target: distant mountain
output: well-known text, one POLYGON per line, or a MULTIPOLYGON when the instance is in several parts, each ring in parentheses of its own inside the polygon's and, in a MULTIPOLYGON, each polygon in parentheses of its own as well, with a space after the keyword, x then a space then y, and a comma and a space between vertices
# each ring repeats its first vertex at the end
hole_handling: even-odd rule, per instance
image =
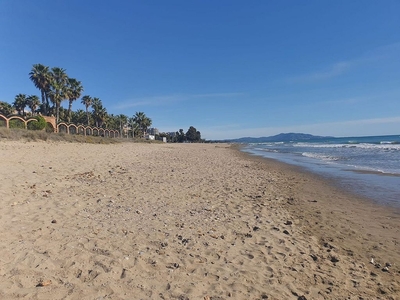
POLYGON ((303 141, 314 140, 331 138, 333 137, 323 136, 317 136, 309 134, 299 133, 281 133, 279 134, 274 136, 266 137, 260 137, 256 138, 252 137, 246 137, 235 139, 224 140, 223 142, 242 143, 253 143, 274 142, 278 142, 299 141, 303 141))

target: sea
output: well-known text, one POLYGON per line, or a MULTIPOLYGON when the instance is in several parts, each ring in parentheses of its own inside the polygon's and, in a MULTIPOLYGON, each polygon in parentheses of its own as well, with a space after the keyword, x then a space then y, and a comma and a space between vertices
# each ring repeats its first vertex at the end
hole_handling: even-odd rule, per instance
POLYGON ((295 141, 256 143, 246 144, 242 151, 255 155, 273 159, 289 164, 296 165, 331 180, 341 188, 369 199, 379 204, 400 208, 400 135, 390 135, 388 136, 344 137, 336 138, 332 137, 295 141))

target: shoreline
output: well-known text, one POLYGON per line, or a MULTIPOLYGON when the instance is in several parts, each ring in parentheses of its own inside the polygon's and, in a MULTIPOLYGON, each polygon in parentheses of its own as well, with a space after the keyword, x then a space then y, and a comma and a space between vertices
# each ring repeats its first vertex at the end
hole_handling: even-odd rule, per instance
POLYGON ((321 164, 322 165, 304 162, 298 162, 278 157, 270 156, 265 156, 256 152, 248 151, 245 146, 240 146, 243 152, 252 155, 258 156, 285 164, 297 167, 304 172, 308 172, 314 174, 319 178, 326 178, 327 181, 331 181, 337 188, 345 192, 360 198, 364 198, 374 202, 380 206, 392 207, 394 209, 400 209, 400 203, 398 200, 400 196, 400 190, 398 187, 398 182, 399 174, 395 174, 376 171, 372 171, 360 169, 353 169, 345 167, 344 168, 340 167, 321 164))
POLYGON ((342 211, 345 212, 357 214, 361 208, 363 213, 367 213, 369 209, 376 214, 375 217, 368 214, 368 218, 362 220, 361 226, 366 228, 369 226, 371 219, 376 220, 390 218, 396 219, 397 224, 400 224, 400 208, 383 203, 379 203, 375 200, 345 189, 338 184, 335 178, 327 176, 322 176, 304 168, 305 167, 290 164, 271 158, 264 157, 241 151, 240 147, 235 146, 231 147, 240 154, 239 155, 251 160, 258 161, 265 163, 268 167, 278 172, 282 172, 289 176, 305 178, 301 183, 295 182, 292 189, 301 190, 300 205, 306 205, 310 207, 319 206, 323 206, 327 210, 336 210, 341 206, 347 207, 342 211), (324 204, 319 205, 315 205, 318 201, 313 198, 320 198, 324 204), (337 197, 335 203, 330 202, 334 195, 337 197), (314 203, 310 206, 309 203, 314 203), (313 196, 306 196, 308 194, 313 196))
POLYGON ((5 299, 61 299, 66 297, 88 299, 128 299, 132 298, 191 299, 302 299, 360 299, 395 299, 400 292, 400 214, 372 204, 336 188, 327 181, 296 167, 244 153, 228 144, 142 144, 124 143, 110 145, 0 141, 0 155, 3 165, 0 171, 0 188, 2 192, 0 250, 2 254, 0 273, 3 279, 0 285, 0 296, 5 299), (382 270, 390 262, 389 272, 382 270), (369 263, 373 256, 375 265, 369 263))
MULTIPOLYGON (((303 227, 304 233, 310 236, 316 236, 320 244, 329 252, 333 248, 339 253, 352 258, 356 261, 362 261, 362 265, 370 270, 370 276, 375 276, 377 271, 382 271, 386 265, 395 265, 397 269, 392 272, 397 278, 394 286, 400 296, 400 208, 382 203, 378 203, 373 199, 350 191, 340 186, 333 177, 323 176, 306 169, 304 167, 290 164, 271 158, 260 156, 242 151, 240 145, 232 145, 232 149, 237 152, 237 156, 261 163, 262 167, 269 171, 275 171, 293 179, 290 183, 282 183, 282 190, 289 186, 291 191, 286 198, 287 202, 282 204, 294 218, 300 220, 298 224, 303 227), (373 258, 375 266, 371 263, 373 258)), ((378 288, 378 294, 385 295, 385 290, 378 288)))

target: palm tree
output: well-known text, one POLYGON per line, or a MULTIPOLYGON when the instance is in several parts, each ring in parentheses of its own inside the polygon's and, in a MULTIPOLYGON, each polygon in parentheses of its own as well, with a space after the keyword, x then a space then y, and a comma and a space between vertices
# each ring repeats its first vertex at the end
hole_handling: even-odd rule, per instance
POLYGON ((49 94, 51 100, 55 106, 56 112, 56 121, 58 124, 59 120, 59 114, 61 103, 63 100, 67 99, 68 93, 67 83, 68 81, 68 77, 65 71, 67 70, 57 67, 55 67, 51 69, 50 91, 49 94))
POLYGON ((142 123, 144 119, 145 115, 143 112, 136 112, 134 116, 132 118, 133 123, 136 125, 136 129, 141 131, 141 135, 145 136, 144 135, 144 132, 142 130, 142 123))
POLYGON ((144 133, 146 133, 148 128, 152 125, 152 120, 146 116, 142 123, 142 129, 144 133))
POLYGON ((132 117, 128 119, 128 123, 130 128, 131 128, 132 134, 132 138, 136 137, 135 136, 135 133, 137 133, 138 127, 137 122, 136 124, 135 119, 136 118, 132 117))
POLYGON ((11 104, 10 106, 10 104, 6 102, 0 101, 0 114, 2 114, 7 117, 7 116, 12 114, 14 110, 12 106, 11 104))
POLYGON ((69 101, 68 111, 67 115, 68 117, 68 121, 69 123, 71 119, 71 115, 72 103, 78 99, 83 91, 83 87, 80 81, 79 81, 74 78, 68 78, 68 82, 67 86, 68 86, 67 92, 69 101))
POLYGON ((67 108, 66 110, 65 108, 61 106, 59 109, 59 122, 68 122, 67 108))
POLYGON ((96 125, 96 127, 101 127, 106 120, 107 118, 107 112, 105 108, 103 107, 102 102, 99 98, 94 97, 92 100, 92 104, 93 112, 92 110, 93 117, 95 121, 96 125))
POLYGON ((84 124, 86 120, 87 115, 84 113, 86 112, 81 109, 79 109, 74 112, 73 110, 71 114, 71 119, 74 124, 84 124))
POLYGON ((108 114, 107 121, 106 129, 107 128, 108 129, 117 130, 119 127, 119 123, 118 116, 116 116, 113 114, 108 114))
POLYGON ((15 100, 13 104, 14 107, 17 111, 19 115, 25 115, 25 108, 27 105, 27 96, 24 94, 19 94, 15 96, 15 100))
POLYGON ((152 122, 152 120, 145 115, 144 112, 135 112, 137 113, 133 116, 132 120, 142 132, 143 137, 144 136, 146 132, 148 127, 151 126, 152 122))
POLYGON ((35 87, 39 89, 41 91, 42 107, 42 111, 44 115, 47 115, 49 111, 49 102, 48 95, 50 88, 50 74, 49 67, 45 66, 41 64, 34 64, 30 73, 29 73, 31 81, 34 83, 35 87))
POLYGON ((84 105, 85 105, 87 118, 87 124, 89 127, 89 115, 88 108, 92 105, 93 99, 88 95, 86 95, 82 97, 81 103, 84 105))
POLYGON ((94 122, 96 127, 100 127, 98 125, 98 113, 102 108, 102 103, 100 99, 96 97, 95 97, 93 98, 92 99, 92 105, 91 103, 92 110, 92 114, 94 122))
POLYGON ((122 137, 122 129, 124 125, 128 122, 128 117, 126 115, 122 114, 118 115, 116 117, 119 127, 120 134, 122 137))
POLYGON ((26 100, 27 100, 27 104, 30 109, 31 109, 32 115, 33 116, 37 108, 39 107, 40 103, 39 97, 35 95, 32 95, 28 96, 26 100))
POLYGON ((106 108, 102 107, 98 112, 97 114, 98 116, 98 121, 99 127, 104 127, 103 125, 107 126, 108 114, 106 108))

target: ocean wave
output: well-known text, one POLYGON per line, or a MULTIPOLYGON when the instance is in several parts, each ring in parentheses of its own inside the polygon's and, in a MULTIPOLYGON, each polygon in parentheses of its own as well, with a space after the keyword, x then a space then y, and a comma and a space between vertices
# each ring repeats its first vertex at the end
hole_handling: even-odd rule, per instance
POLYGON ((375 167, 363 166, 351 164, 348 164, 346 165, 355 171, 365 172, 370 173, 374 173, 378 174, 387 175, 400 176, 400 169, 381 168, 375 167))
POLYGON ((278 150, 274 149, 264 148, 256 147, 251 149, 255 151, 266 152, 272 152, 276 153, 274 152, 279 152, 278 150))
POLYGON ((400 144, 400 142, 396 141, 381 141, 380 144, 391 144, 395 145, 400 144))
POLYGON ((396 143, 390 143, 372 144, 368 143, 348 144, 320 144, 302 143, 298 143, 292 146, 297 147, 318 148, 356 148, 367 149, 388 150, 392 150, 399 151, 400 149, 400 144, 396 143))
POLYGON ((303 152, 302 155, 303 156, 307 157, 312 158, 318 159, 326 161, 337 161, 341 159, 338 157, 328 155, 324 155, 316 153, 307 152, 303 152))

